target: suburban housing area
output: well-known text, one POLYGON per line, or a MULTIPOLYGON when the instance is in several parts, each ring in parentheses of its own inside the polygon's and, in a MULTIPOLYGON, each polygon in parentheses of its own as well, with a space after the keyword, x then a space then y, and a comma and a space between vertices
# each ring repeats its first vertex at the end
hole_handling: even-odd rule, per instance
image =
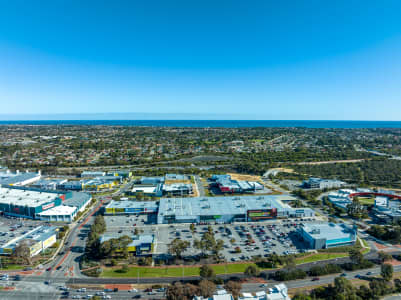
MULTIPOLYGON (((106 158, 111 152, 98 152, 83 142, 84 151, 80 155, 91 153, 85 165, 80 158, 74 166, 50 168, 39 163, 40 168, 29 164, 23 150, 15 150, 15 157, 23 156, 24 166, 0 168, 0 272, 4 272, 0 286, 9 287, 15 278, 24 288, 31 277, 44 282, 46 289, 64 298, 126 298, 187 299, 185 293, 191 291, 191 299, 301 299, 299 287, 327 287, 327 283, 338 284, 338 278, 358 283, 365 281, 379 283, 384 267, 398 271, 399 247, 401 240, 401 193, 394 178, 383 177, 384 185, 379 185, 370 169, 397 167, 399 161, 392 156, 378 156, 377 151, 385 151, 383 143, 373 154, 362 145, 348 145, 347 132, 339 131, 339 139, 349 146, 345 163, 331 163, 324 155, 338 151, 327 146, 322 133, 296 129, 291 132, 248 129, 248 139, 228 141, 212 145, 207 143, 194 147, 174 147, 178 139, 186 139, 188 133, 195 142, 199 133, 207 142, 207 132, 190 129, 185 133, 178 129, 172 132, 173 139, 132 145, 130 159, 139 152, 144 159, 131 164, 121 162, 128 159, 124 153, 113 154, 113 164, 108 165, 106 158), (325 163, 308 163, 312 157, 325 163), (278 153, 296 156, 290 160, 278 153), (348 168, 352 170, 349 176, 342 175, 348 168), (52 280, 62 283, 58 287, 52 280), (321 141, 314 140, 317 134, 321 141)), ((356 141, 360 135, 380 141, 380 133, 356 131, 349 133, 356 141)), ((94 130, 112 140, 114 134, 129 143, 117 130, 112 133, 108 127, 94 130)), ((32 138, 29 146, 39 140, 57 148, 53 139, 32 138)), ((64 137, 57 140, 68 145, 77 137, 64 137)), ((212 129, 209 134, 223 140, 220 130, 212 129)), ((238 130, 228 129, 231 135, 236 135, 238 130)), ((68 158, 60 161, 60 166, 67 163, 68 158)), ((150 136, 156 133, 145 127, 150 136)))

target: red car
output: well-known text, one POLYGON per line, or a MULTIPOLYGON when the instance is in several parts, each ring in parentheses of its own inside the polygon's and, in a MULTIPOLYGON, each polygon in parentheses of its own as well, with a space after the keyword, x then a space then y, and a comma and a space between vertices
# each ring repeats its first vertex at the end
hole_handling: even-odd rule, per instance
POLYGON ((47 271, 51 271, 53 269, 50 267, 45 270, 47 271))
POLYGON ((316 277, 311 280, 313 281, 319 281, 320 279, 321 278, 316 277))

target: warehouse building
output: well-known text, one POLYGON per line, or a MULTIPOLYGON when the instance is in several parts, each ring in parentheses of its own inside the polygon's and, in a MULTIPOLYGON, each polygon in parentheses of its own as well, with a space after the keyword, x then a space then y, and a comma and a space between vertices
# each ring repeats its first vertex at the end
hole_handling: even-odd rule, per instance
POLYGON ((339 189, 341 190, 330 192, 328 195, 328 200, 335 206, 342 209, 346 210, 348 205, 352 203, 352 199, 351 195, 356 192, 355 191, 351 189, 339 189))
POLYGON ((106 174, 106 172, 100 171, 85 171, 81 173, 81 177, 84 178, 98 177, 105 176, 106 174))
POLYGON ((38 214, 38 218, 44 221, 51 222, 72 222, 78 213, 79 212, 83 212, 90 203, 92 199, 91 195, 87 193, 77 192, 70 192, 65 195, 62 205, 51 208, 45 211, 38 214))
POLYGON ((83 180, 82 182, 82 186, 83 190, 97 191, 105 189, 110 189, 119 184, 121 181, 120 182, 121 177, 114 177, 104 176, 102 177, 98 177, 91 179, 83 180))
POLYGON ((189 195, 193 194, 193 188, 192 184, 176 183, 172 184, 165 184, 163 187, 163 195, 180 196, 189 195))
POLYGON ((352 245, 356 242, 357 232, 355 228, 351 228, 344 224, 324 223, 325 224, 316 223, 314 224, 303 224, 298 230, 299 234, 306 244, 310 249, 323 249, 341 246, 352 245))
POLYGON ((67 183, 67 179, 40 179, 40 180, 32 184, 31 187, 40 189, 45 190, 56 190, 60 187, 59 186, 64 184, 67 183))
POLYGON ((113 170, 115 171, 111 171, 107 172, 107 175, 110 176, 119 176, 125 179, 127 179, 131 177, 132 177, 132 172, 127 170, 113 170))
POLYGON ((52 246, 56 242, 57 230, 55 227, 45 226, 40 226, 22 235, 18 236, 2 245, 0 245, 0 255, 11 255, 13 252, 16 246, 23 242, 27 243, 29 248, 31 257, 36 255, 40 253, 44 250, 52 246))
MULTIPOLYGON (((127 247, 128 252, 133 254, 137 256, 147 256, 152 255, 154 247, 154 236, 152 235, 135 235, 131 237, 132 241, 127 247)), ((111 239, 115 239, 120 237, 123 235, 121 234, 117 234, 117 236, 114 232, 113 234, 106 234, 101 236, 100 239, 100 243, 102 243, 111 239)))
POLYGON ((4 172, 0 172, 0 186, 23 186, 31 184, 41 179, 41 172, 39 171, 38 173, 28 172, 28 171, 24 173, 18 171, 18 170, 14 173, 10 172, 10 170, 8 170, 4 172))
POLYGON ((145 185, 154 185, 163 184, 165 181, 164 177, 142 177, 139 181, 140 184, 145 185))
POLYGON ((308 208, 293 209, 282 201, 294 200, 292 196, 275 195, 261 196, 207 197, 185 198, 164 198, 160 199, 158 216, 157 220, 158 224, 177 223, 208 223, 212 222, 221 223, 230 223, 236 221, 242 222, 251 221, 258 221, 276 218, 301 217, 309 217, 314 216, 314 211, 308 208))
POLYGON ((76 207, 78 212, 83 212, 86 208, 90 203, 92 199, 92 195, 88 193, 80 192, 69 192, 65 194, 63 205, 72 207, 76 207))
POLYGON ((59 185, 58 185, 57 189, 61 190, 74 191, 82 191, 83 189, 83 185, 82 181, 68 181, 59 185))
POLYGON ((78 211, 76 207, 67 206, 63 205, 59 205, 61 206, 54 207, 48 210, 42 212, 38 214, 38 218, 43 221, 50 222, 73 222, 74 219, 78 211))
POLYGON ((113 200, 105 207, 104 212, 107 215, 111 215, 134 214, 157 214, 158 210, 158 203, 154 201, 131 201, 127 200, 121 201, 115 201, 113 200))
POLYGON ((134 196, 140 193, 141 194, 152 197, 161 197, 163 194, 163 184, 159 183, 159 184, 152 185, 154 184, 134 184, 130 192, 127 193, 130 195, 134 195, 134 196))
POLYGON ((258 190, 263 190, 264 186, 260 183, 255 181, 247 181, 233 180, 230 175, 212 175, 209 179, 210 184, 209 186, 210 188, 217 187, 221 193, 252 193, 258 190))
POLYGON ((40 219, 48 221, 71 221, 79 211, 83 211, 93 198, 90 194, 79 192, 72 192, 62 193, 55 191, 48 191, 36 189, 30 189, 19 187, 10 187, 8 188, 0 188, 0 211, 6 215, 17 217, 36 219, 40 219))
POLYGON ((190 180, 190 176, 186 175, 178 174, 165 174, 165 180, 168 181, 166 180, 173 181, 181 181, 190 180))
POLYGON ((35 219, 38 214, 51 208, 61 205, 62 201, 65 199, 65 195, 60 193, 48 191, 38 191, 30 190, 19 188, 0 188, 0 211, 6 215, 35 219))
POLYGON ((346 183, 342 181, 330 179, 325 179, 312 177, 307 180, 304 181, 302 185, 304 188, 313 189, 323 189, 328 188, 326 189, 339 188, 344 186, 348 183, 346 183))

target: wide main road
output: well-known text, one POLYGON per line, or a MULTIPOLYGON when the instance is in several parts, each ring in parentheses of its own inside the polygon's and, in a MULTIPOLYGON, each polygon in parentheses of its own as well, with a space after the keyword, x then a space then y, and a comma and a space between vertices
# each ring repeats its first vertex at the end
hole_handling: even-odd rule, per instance
MULTIPOLYGON (((28 291, 20 289, 16 291, 9 292, 5 291, 0 291, 0 299, 57 299, 62 296, 62 291, 55 291, 53 287, 48 289, 36 292, 28 291)), ((285 282, 288 288, 293 289, 315 286, 323 284, 333 283, 335 278, 339 276, 339 274, 334 274, 321 277, 317 281, 312 281, 311 278, 300 280, 289 281, 285 282)), ((143 291, 136 292, 134 293, 126 291, 119 291, 114 293, 115 292, 107 293, 114 299, 132 299, 133 295, 140 294, 143 299, 164 299, 164 292, 157 292, 153 295, 149 295, 143 291)), ((366 279, 380 276, 380 267, 373 268, 350 272, 346 273, 344 277, 350 280, 359 277, 363 280, 364 276, 366 279), (370 271, 369 275, 366 274, 370 271)), ((258 292, 274 286, 277 282, 272 281, 267 283, 267 286, 261 286, 261 283, 246 283, 242 285, 242 292, 258 292)), ((94 295, 97 291, 88 289, 85 293, 79 292, 73 289, 70 293, 70 299, 75 295, 94 295)), ((394 266, 394 272, 401 272, 401 266, 394 266)), ((131 283, 135 283, 135 279, 131 279, 131 283)), ((77 281, 81 281, 78 278, 77 281)))

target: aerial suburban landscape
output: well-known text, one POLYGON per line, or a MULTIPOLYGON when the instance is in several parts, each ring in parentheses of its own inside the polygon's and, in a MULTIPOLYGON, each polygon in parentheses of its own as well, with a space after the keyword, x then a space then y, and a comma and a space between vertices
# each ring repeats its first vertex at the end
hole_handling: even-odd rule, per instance
POLYGON ((205 299, 215 296, 240 299, 287 299, 328 298, 340 287, 363 298, 365 294, 378 297, 401 289, 401 215, 401 130, 396 128, 370 129, 258 128, 195 128, 87 125, 2 125, 0 137, 0 222, 1 296, 15 298, 30 294, 45 298, 88 299, 96 297, 107 299, 205 299))
POLYGON ((0 300, 116 299, 179 300, 401 300, 401 0, 351 0, 322 1, 224 0, 111 0, 0 0, 0 300))

